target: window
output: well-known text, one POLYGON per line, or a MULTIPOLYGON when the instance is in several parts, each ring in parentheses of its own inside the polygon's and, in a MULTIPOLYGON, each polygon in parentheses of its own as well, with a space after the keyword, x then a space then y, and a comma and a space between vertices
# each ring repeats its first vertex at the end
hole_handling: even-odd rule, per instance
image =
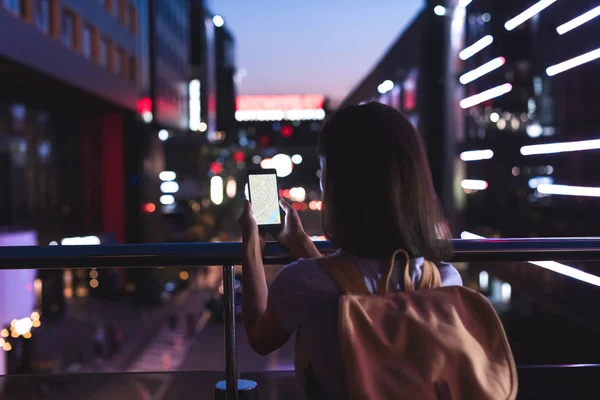
POLYGON ((127 6, 127 22, 129 29, 131 33, 135 34, 137 30, 137 12, 135 7, 132 3, 127 6))
POLYGON ((20 16, 22 11, 21 6, 21 0, 4 0, 4 5, 7 10, 16 16, 20 16))
POLYGON ((50 0, 37 0, 35 10, 35 23, 37 28, 42 32, 46 34, 50 34, 50 0))
POLYGON ((93 59, 93 46, 94 28, 86 23, 83 28, 82 43, 82 52, 85 57, 89 59, 93 59))
POLYGON ((104 37, 100 40, 99 47, 99 64, 105 68, 108 64, 109 48, 110 44, 108 39, 104 37))
POLYGON ((122 75, 123 68, 124 52, 122 49, 118 49, 116 52, 114 66, 114 72, 120 75, 122 75))
POLYGON ((131 56, 129 62, 129 78, 132 83, 136 83, 137 81, 137 61, 135 56, 131 56))
POLYGON ((63 10, 62 19, 62 30, 61 39, 63 44, 68 48, 73 49, 74 45, 75 29, 75 18, 73 13, 67 10, 63 10))

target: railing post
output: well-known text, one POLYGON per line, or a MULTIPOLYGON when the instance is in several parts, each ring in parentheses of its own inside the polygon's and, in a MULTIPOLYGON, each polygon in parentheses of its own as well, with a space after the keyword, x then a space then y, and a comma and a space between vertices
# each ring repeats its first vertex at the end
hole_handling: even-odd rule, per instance
POLYGON ((226 373, 227 395, 227 400, 238 400, 238 391, 237 382, 238 378, 236 333, 235 324, 235 277, 234 266, 228 265, 223 265, 223 303, 225 340, 226 373))
POLYGON ((258 400, 258 388, 256 382, 242 379, 238 379, 237 352, 236 333, 235 324, 236 320, 235 309, 235 275, 234 266, 230 265, 223 265, 223 313, 225 340, 226 374, 226 380, 218 382, 215 386, 213 397, 214 400, 258 400))

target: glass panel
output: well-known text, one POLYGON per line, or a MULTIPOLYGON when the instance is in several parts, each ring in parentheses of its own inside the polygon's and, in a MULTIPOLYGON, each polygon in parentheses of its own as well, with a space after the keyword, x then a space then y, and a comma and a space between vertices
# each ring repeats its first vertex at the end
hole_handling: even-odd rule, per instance
POLYGON ((86 24, 83 29, 83 42, 82 51, 83 55, 87 58, 92 58, 93 54, 93 28, 90 26, 86 24))
POLYGON ((48 34, 50 31, 50 0, 36 0, 36 4, 35 9, 36 13, 35 18, 36 27, 44 33, 48 34))
POLYGON ((74 16, 71 12, 67 10, 63 10, 62 17, 62 33, 61 37, 62 39, 62 43, 68 48, 72 49, 74 45, 74 33, 75 35, 74 26, 74 16))

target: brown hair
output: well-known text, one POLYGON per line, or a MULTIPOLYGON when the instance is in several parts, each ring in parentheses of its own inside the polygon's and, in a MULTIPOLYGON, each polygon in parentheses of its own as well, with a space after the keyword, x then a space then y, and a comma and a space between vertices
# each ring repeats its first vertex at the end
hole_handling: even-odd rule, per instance
POLYGON ((369 103, 364 105, 347 107, 334 114, 324 126, 320 135, 319 154, 327 160, 324 174, 324 209, 322 220, 324 232, 337 246, 357 256, 376 258, 388 258, 396 249, 403 248, 412 258, 421 256, 437 264, 451 255, 451 234, 434 190, 424 146, 420 135, 404 115, 392 108, 379 103, 369 103))

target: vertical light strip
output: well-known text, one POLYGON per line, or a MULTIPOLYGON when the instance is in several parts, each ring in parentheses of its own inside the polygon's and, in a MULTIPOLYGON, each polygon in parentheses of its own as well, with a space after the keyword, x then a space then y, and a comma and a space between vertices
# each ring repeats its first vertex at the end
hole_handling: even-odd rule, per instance
POLYGON ((494 88, 493 88, 473 96, 461 100, 460 104, 461 108, 466 109, 475 106, 484 102, 503 95, 512 91, 512 85, 508 83, 494 88))
POLYGON ((485 75, 499 68, 505 64, 506 60, 504 57, 498 57, 490 61, 471 71, 464 74, 459 78, 460 83, 464 85, 476 80, 485 75))
POLYGON ((487 35, 482 38, 476 42, 472 45, 466 48, 459 53, 459 58, 462 60, 466 60, 479 52, 493 43, 494 39, 491 35, 487 35))
POLYGON ((474 0, 459 0, 458 5, 458 6, 462 7, 466 7, 474 0))
POLYGON ((517 16, 510 20, 505 23, 505 30, 511 31, 534 16, 557 1, 558 0, 542 0, 537 3, 523 12, 517 16))
POLYGON ((547 68, 546 72, 548 76, 553 76, 589 62, 593 61, 600 58, 600 48, 590 52, 547 68))
MULTIPOLYGON (((596 286, 600 286, 600 277, 593 275, 570 266, 565 265, 554 261, 527 261, 531 264, 541 267, 577 280, 585 282, 596 286)), ((485 239, 485 237, 469 232, 465 231, 461 233, 461 239, 465 240, 474 239, 485 239)))
POLYGON ((586 23, 599 16, 600 16, 600 6, 595 8, 570 21, 563 24, 557 27, 557 34, 563 35, 568 32, 586 23))

